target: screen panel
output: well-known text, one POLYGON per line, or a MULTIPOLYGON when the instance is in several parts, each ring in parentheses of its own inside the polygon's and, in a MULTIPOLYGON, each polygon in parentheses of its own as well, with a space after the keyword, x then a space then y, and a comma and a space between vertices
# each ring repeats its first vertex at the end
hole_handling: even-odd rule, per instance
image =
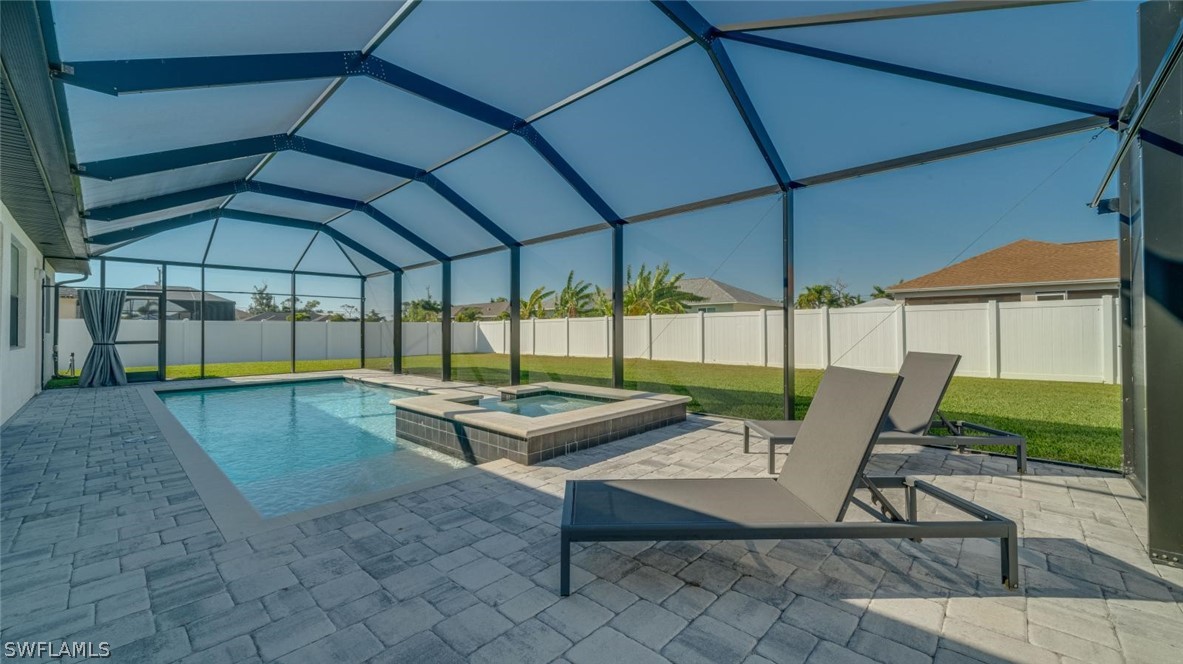
POLYGON ((336 273, 352 276, 358 276, 358 271, 352 263, 350 258, 345 255, 335 240, 324 233, 318 233, 296 265, 297 271, 336 273))
POLYGON ((403 362, 404 373, 426 376, 439 379, 442 371, 441 340, 442 325, 440 320, 442 284, 442 268, 438 265, 406 271, 402 279, 402 309, 401 313, 403 362))
POLYGON ((166 356, 165 375, 167 380, 200 378, 202 341, 201 322, 204 313, 206 320, 234 320, 235 310, 233 301, 210 294, 203 299, 201 268, 169 265, 167 269, 167 317, 165 325, 166 356))
POLYGON ((709 21, 718 28, 735 23, 821 15, 920 4, 929 0, 923 0, 916 2, 908 2, 873 0, 844 0, 838 3, 831 0, 695 0, 692 5, 709 21))
POLYGON ((353 369, 361 367, 361 280, 354 278, 337 278, 296 274, 296 372, 308 372, 353 369))
POLYGON ((260 157, 248 157, 239 159, 183 168, 109 181, 86 177, 78 178, 86 208, 93 208, 159 196, 167 194, 245 178, 260 161, 260 157))
POLYGON ((313 221, 326 221, 342 214, 345 210, 317 204, 299 201, 251 192, 236 194, 228 203, 226 208, 271 215, 313 221))
MULTIPOLYGON (((432 260, 431 256, 364 213, 354 211, 347 213, 331 222, 331 226, 367 248, 401 266, 412 265, 432 260)), ((358 258, 358 254, 350 249, 345 248, 351 257, 358 258)), ((373 263, 367 263, 372 267, 373 263)))
POLYGON ((509 307, 510 285, 510 251, 499 252, 453 262, 452 267, 452 354, 452 380, 491 385, 505 385, 511 382, 509 370, 509 307))
POLYGON ((601 223, 602 219, 576 192, 570 185, 523 140, 515 136, 506 136, 440 169, 435 173, 470 203, 490 217, 511 235, 521 241, 575 228, 601 223))
POLYGON ((626 388, 690 396, 692 410, 738 417, 781 418, 783 409, 782 348, 782 197, 771 196, 626 226, 624 248, 628 273, 625 294, 625 372, 626 388))
POLYGON ((194 263, 202 263, 215 223, 211 220, 196 224, 148 236, 108 252, 104 255, 118 257, 194 263))
POLYGON ((618 213, 627 216, 773 184, 774 179, 707 55, 699 48, 688 48, 536 122, 536 127, 618 213))
POLYGON ((210 315, 205 322, 205 376, 222 377, 287 373, 291 371, 292 352, 291 291, 291 275, 285 273, 205 268, 207 311, 210 315), (214 301, 223 312, 216 317, 208 307, 214 301), (227 302, 233 303, 234 317, 226 315, 227 302))
POLYGON ((291 270, 314 238, 315 231, 223 218, 219 222, 211 242, 206 262, 215 265, 291 270), (266 251, 259 251, 259 247, 266 247, 266 251))
POLYGON ((364 285, 365 298, 364 311, 366 368, 390 371, 393 365, 394 343, 394 326, 400 323, 394 307, 394 278, 391 273, 367 278, 364 285))
POLYGON ((367 201, 391 189, 406 180, 379 172, 321 158, 295 151, 284 151, 274 155, 255 177, 258 181, 363 201, 367 201))
POLYGON ((385 41, 376 51, 376 55, 516 115, 526 117, 684 37, 679 29, 648 3, 591 1, 579 2, 427 2, 417 7, 397 30, 397 35, 385 41), (530 81, 526 87, 517 81, 530 81))
POLYGON ((498 241, 481 228, 478 224, 422 183, 414 182, 372 202, 375 207, 450 256, 498 245, 498 241))

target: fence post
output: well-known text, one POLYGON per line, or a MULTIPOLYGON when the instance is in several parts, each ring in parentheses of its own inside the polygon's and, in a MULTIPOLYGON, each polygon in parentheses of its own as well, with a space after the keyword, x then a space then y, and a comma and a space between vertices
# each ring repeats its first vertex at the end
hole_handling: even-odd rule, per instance
POLYGON ((1101 345, 1101 351, 1099 355, 1102 359, 1102 379, 1104 383, 1111 384, 1116 383, 1115 359, 1116 355, 1116 336, 1114 299, 1112 295, 1103 295, 1101 299, 1101 314, 1100 318, 1101 332, 1099 336, 1101 345))
POLYGON ((905 357, 907 352, 906 327, 906 316, 905 305, 902 303, 897 306, 895 326, 896 338, 896 365, 897 369, 902 366, 905 357))
POLYGON ((706 344, 705 335, 705 312, 701 308, 698 312, 699 348, 699 363, 705 363, 706 355, 705 348, 706 344))
POLYGON ((653 347, 654 341, 653 337, 652 314, 649 313, 645 315, 646 321, 646 359, 651 360, 653 359, 653 347))
POLYGON ((570 357, 571 353, 570 328, 570 317, 564 317, 565 328, 565 356, 570 357))
POLYGON ((760 335, 759 333, 760 345, 760 365, 767 367, 768 363, 767 323, 767 309, 760 309, 759 313, 760 335))
POLYGON ((1000 330, 999 301, 990 299, 986 304, 987 310, 987 339, 988 377, 995 378, 1000 378, 1000 330))
POLYGON ((821 352, 821 363, 823 371, 831 366, 831 359, 830 308, 827 306, 822 306, 819 321, 821 328, 820 332, 821 352))
POLYGON ((531 328, 531 355, 536 355, 537 337, 536 322, 535 318, 532 317, 529 319, 531 328))
POLYGON ((612 321, 610 316, 604 316, 605 328, 605 357, 610 358, 612 357, 612 321))

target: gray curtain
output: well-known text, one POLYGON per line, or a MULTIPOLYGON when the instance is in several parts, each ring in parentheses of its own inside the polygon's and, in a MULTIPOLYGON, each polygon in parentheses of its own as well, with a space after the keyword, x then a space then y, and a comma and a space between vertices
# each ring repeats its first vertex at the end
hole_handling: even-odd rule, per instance
POLYGON ((118 385, 125 385, 127 380, 124 366, 119 356, 114 342, 117 336, 126 291, 120 290, 78 289, 82 316, 93 343, 83 366, 79 382, 79 387, 96 387, 118 385))

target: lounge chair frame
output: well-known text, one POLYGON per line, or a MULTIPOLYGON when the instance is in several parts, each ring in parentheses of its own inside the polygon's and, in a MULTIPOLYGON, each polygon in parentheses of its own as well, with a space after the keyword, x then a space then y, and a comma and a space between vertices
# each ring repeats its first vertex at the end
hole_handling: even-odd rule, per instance
POLYGON ((1017 526, 1014 521, 929 483, 909 477, 893 476, 863 477, 860 483, 870 490, 878 510, 854 496, 850 502, 877 517, 877 522, 790 523, 753 527, 727 523, 686 525, 651 523, 646 524, 580 525, 573 523, 577 486, 594 480, 567 481, 561 524, 560 594, 568 597, 570 590, 571 542, 632 541, 752 540, 849 539, 908 539, 918 542, 925 538, 998 538, 1000 543, 1002 585, 1011 590, 1019 588, 1018 539, 1017 526), (974 517, 972 521, 943 521, 921 522, 918 517, 918 493, 922 493, 974 517), (883 496, 882 489, 904 489, 905 507, 903 514, 883 496))
MULTIPOLYGON (((912 444, 955 449, 964 454, 970 446, 1010 446, 1016 449, 1017 469, 1019 474, 1025 474, 1028 468, 1027 439, 1022 435, 962 420, 949 420, 939 411, 931 426, 948 431, 949 435, 933 435, 929 433, 902 438, 894 437, 882 438, 876 444, 912 444), (988 435, 974 435, 970 432, 984 433, 988 435)), ((779 444, 791 444, 793 437, 784 437, 772 435, 754 426, 755 421, 744 421, 743 434, 743 453, 750 453, 750 440, 753 429, 759 436, 768 439, 768 473, 775 476, 775 446, 779 444)))

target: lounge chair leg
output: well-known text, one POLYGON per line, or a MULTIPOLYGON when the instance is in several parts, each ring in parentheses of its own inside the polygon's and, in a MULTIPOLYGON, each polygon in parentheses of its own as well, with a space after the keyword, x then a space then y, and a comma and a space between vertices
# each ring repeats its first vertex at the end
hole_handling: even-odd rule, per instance
POLYGON ((1004 587, 1015 591, 1019 586, 1019 568, 1017 527, 1012 523, 1008 535, 1000 539, 1002 580, 1004 587))
POLYGON ((560 596, 564 597, 569 596, 570 590, 570 543, 569 536, 565 533, 561 533, 561 540, 560 581, 560 596))
POLYGON ((1026 440, 1024 439, 1016 446, 1017 458, 1017 468, 1019 474, 1026 474, 1027 470, 1027 457, 1026 440))
POLYGON ((768 471, 770 475, 776 475, 775 466, 775 445, 773 439, 769 437, 768 444, 768 471))
POLYGON ((743 452, 746 454, 750 452, 750 430, 745 423, 743 437, 743 452))
MULTIPOLYGON (((918 516, 917 493, 915 486, 910 484, 905 487, 905 505, 907 516, 908 523, 918 523, 918 516)), ((914 543, 918 543, 922 542, 922 538, 910 538, 914 543)))

